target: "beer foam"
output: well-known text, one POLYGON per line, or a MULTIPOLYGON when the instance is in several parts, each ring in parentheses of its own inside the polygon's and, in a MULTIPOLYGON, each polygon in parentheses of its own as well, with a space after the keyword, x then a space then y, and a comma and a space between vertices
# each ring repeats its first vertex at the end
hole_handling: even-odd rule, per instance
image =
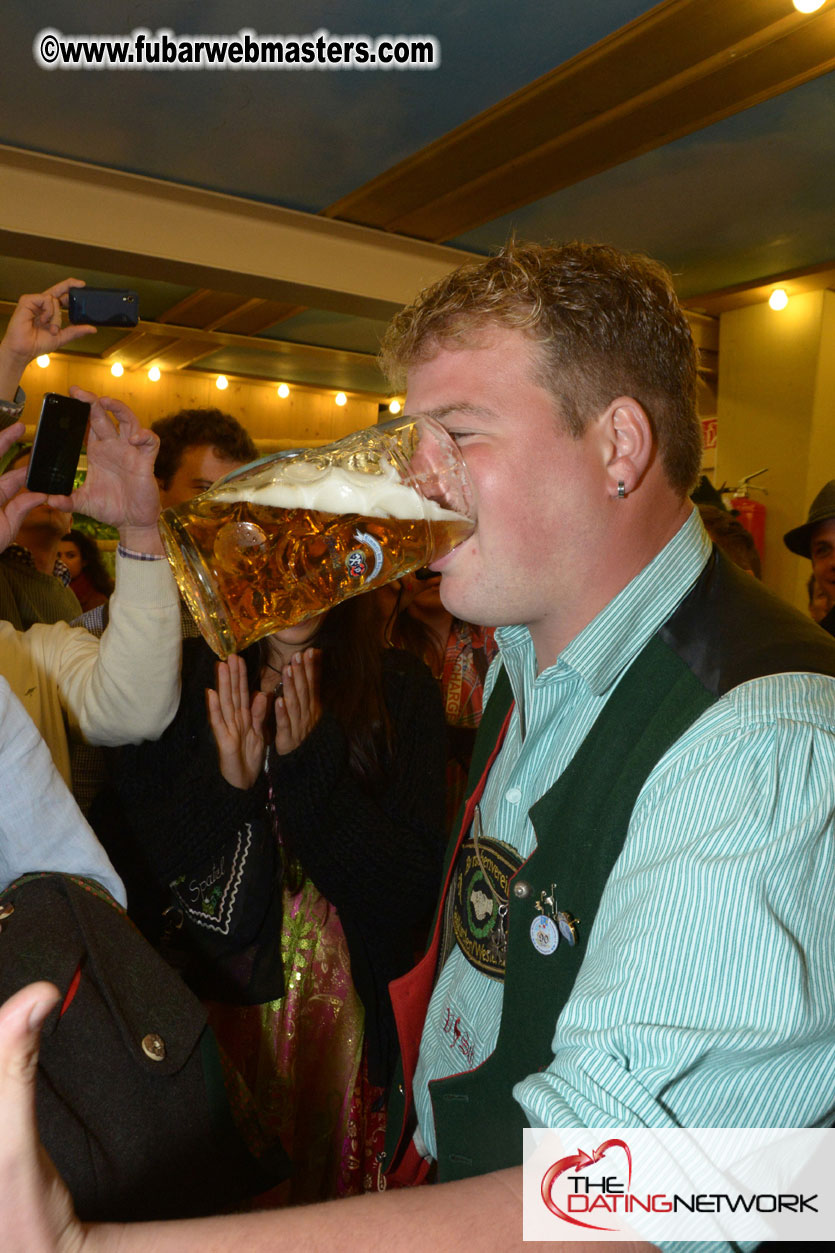
POLYGON ((426 518, 430 520, 467 520, 463 515, 443 507, 438 502, 421 497, 415 489, 397 480, 393 468, 383 465, 380 473, 369 473, 337 467, 318 472, 309 462, 287 463, 280 481, 243 489, 231 482, 227 488, 220 487, 212 493, 215 501, 246 502, 254 505, 286 509, 304 509, 335 514, 357 514, 372 517, 389 517, 405 520, 426 518))

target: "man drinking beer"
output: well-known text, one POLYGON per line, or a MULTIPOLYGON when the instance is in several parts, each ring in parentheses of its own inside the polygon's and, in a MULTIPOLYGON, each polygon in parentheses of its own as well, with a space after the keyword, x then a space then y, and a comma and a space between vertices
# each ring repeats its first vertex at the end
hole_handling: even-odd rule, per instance
POLYGON ((424 963, 394 986, 405 1069, 390 1113, 389 1178, 402 1184, 437 1178, 437 1186, 282 1213, 228 1217, 172 1227, 81 1230, 67 1220, 67 1201, 38 1174, 24 1072, 34 1049, 33 1028, 55 999, 42 984, 21 994, 0 1019, 0 1092, 7 1103, 0 1183, 13 1249, 322 1248, 331 1238, 352 1249, 373 1239, 392 1248, 520 1247, 522 1130, 523 1126, 784 1127, 826 1123, 835 1087, 835 1011, 831 995, 835 929, 835 866, 830 855, 835 804, 835 642, 716 554, 687 498, 701 464, 694 345, 666 271, 646 259, 605 248, 574 243, 562 247, 508 246, 499 256, 465 266, 425 292, 393 322, 383 346, 386 366, 407 376, 409 412, 433 414, 452 433, 463 452, 478 496, 475 533, 438 563, 444 604, 455 616, 497 628, 500 655, 491 670, 458 844, 450 852, 445 901, 424 963))

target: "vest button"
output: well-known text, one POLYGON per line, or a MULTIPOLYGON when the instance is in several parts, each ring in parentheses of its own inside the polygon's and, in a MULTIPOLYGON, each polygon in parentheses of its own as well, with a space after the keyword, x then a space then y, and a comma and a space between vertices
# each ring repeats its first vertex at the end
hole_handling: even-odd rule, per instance
POLYGON ((531 895, 531 885, 524 881, 519 881, 513 884, 513 895, 518 899, 525 899, 531 895))
POLYGON ((14 911, 14 906, 9 903, 0 904, 0 920, 3 920, 9 917, 14 911))
POLYGON ((143 1053, 152 1061, 161 1061, 165 1059, 166 1055, 166 1048, 163 1040, 158 1034, 150 1033, 143 1037, 141 1044, 143 1053))

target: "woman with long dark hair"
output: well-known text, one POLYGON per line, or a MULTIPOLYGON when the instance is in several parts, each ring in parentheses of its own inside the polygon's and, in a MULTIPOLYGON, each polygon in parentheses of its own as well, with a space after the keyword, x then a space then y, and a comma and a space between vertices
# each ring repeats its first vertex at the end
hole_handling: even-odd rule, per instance
POLYGON ((58 549, 58 556, 68 568, 70 575, 70 587, 79 601, 83 612, 106 603, 114 589, 114 582, 105 566, 96 541, 81 531, 74 529, 64 534, 58 549))
POLYGON ((138 920, 156 927, 156 939, 179 960, 186 978, 206 1000, 218 1039, 244 1075, 270 1131, 279 1133, 296 1169, 277 1200, 308 1201, 360 1191, 377 1185, 384 1118, 384 1098, 397 1050, 387 984, 410 966, 435 901, 443 851, 444 732, 440 695, 428 669, 409 653, 380 647, 371 598, 359 596, 314 619, 276 634, 218 667, 203 640, 184 641, 183 695, 177 718, 160 741, 123 752, 117 787, 132 832, 130 856, 138 875, 113 853, 127 880, 129 909, 141 898, 138 920), (150 872, 152 892, 141 881, 150 872))

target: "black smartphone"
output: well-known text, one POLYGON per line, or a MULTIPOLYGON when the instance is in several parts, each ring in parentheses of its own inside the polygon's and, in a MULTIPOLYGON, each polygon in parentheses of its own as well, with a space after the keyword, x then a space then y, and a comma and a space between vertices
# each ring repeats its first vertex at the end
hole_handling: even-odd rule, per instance
POLYGON ((138 295, 135 291, 120 289, 100 289, 84 287, 70 289, 68 295, 68 319, 71 324, 88 324, 100 326, 133 327, 137 325, 139 317, 139 306, 138 295))
POLYGON ((26 485, 30 490, 55 495, 67 495, 71 493, 90 415, 89 403, 55 393, 48 393, 44 397, 28 468, 26 485))

